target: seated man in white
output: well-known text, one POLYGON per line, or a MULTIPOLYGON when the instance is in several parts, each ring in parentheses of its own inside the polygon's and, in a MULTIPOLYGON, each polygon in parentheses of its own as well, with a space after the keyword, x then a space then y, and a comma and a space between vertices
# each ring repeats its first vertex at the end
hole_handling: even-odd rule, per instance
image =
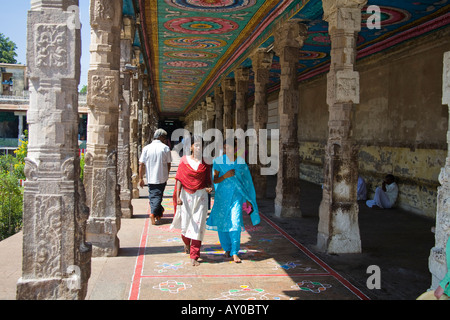
POLYGON ((385 209, 392 208, 397 200, 398 192, 398 187, 395 182, 395 178, 392 174, 388 174, 383 182, 381 187, 377 187, 374 198, 373 200, 367 200, 366 205, 371 208, 380 208, 385 209))

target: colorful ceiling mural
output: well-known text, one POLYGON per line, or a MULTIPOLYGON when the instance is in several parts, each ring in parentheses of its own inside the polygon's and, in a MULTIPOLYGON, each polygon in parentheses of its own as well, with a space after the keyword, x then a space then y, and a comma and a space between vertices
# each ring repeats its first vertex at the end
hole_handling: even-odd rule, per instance
MULTIPOLYGON (((323 20, 322 0, 156 0, 139 0, 144 33, 143 38, 146 45, 154 94, 160 111, 167 115, 181 115, 186 113, 205 99, 225 76, 233 76, 233 70, 240 66, 252 68, 249 54, 259 47, 270 49, 273 44, 273 33, 280 23, 289 19, 302 19, 308 26, 308 38, 303 48, 299 52, 299 81, 304 80, 328 71, 330 56, 330 39, 328 33, 328 23, 323 20)), ((448 25, 450 21, 450 0, 369 0, 367 6, 376 5, 381 9, 381 29, 368 29, 366 21, 370 15, 367 11, 367 7, 363 9, 362 29, 358 39, 358 58, 363 58, 401 43, 448 25)), ((280 70, 279 61, 275 55, 271 72, 270 91, 278 90, 280 70)), ((254 89, 251 77, 249 90, 254 89)))

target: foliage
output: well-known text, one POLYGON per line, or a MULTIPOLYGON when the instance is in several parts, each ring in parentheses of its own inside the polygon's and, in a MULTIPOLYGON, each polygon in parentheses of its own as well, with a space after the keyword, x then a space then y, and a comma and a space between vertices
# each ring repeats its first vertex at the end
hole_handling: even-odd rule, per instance
POLYGON ((0 174, 0 241, 18 232, 22 227, 23 188, 19 186, 17 179, 12 172, 1 171, 0 174))
POLYGON ((85 159, 85 155, 83 152, 80 157, 80 177, 81 181, 83 181, 84 173, 85 159))
POLYGON ((87 85, 84 85, 79 92, 81 94, 87 94, 87 85))
POLYGON ((16 156, 8 155, 4 155, 0 156, 0 241, 18 232, 22 228, 23 194, 23 187, 20 186, 19 180, 24 180, 25 178, 24 169, 28 143, 27 139, 28 133, 25 131, 25 139, 21 143, 18 149, 14 152, 16 156))
POLYGON ((24 168, 25 166, 25 159, 27 155, 28 143, 28 132, 26 129, 24 132, 25 139, 20 141, 20 145, 19 148, 14 151, 17 161, 17 162, 14 167, 15 172, 18 179, 22 179, 25 180, 24 168))
MULTIPOLYGON (((25 139, 20 144, 19 148, 14 151, 14 155, 4 155, 0 156, 0 241, 18 232, 22 227, 23 195, 23 187, 20 186, 20 180, 25 180, 24 168, 25 166, 25 159, 27 155, 28 141, 28 132, 24 131, 25 139)), ((80 162, 80 177, 83 181, 85 159, 85 155, 81 153, 80 162)))
POLYGON ((7 37, 5 37, 1 32, 0 35, 0 63, 16 64, 17 62, 18 61, 14 58, 18 56, 17 55, 16 51, 17 47, 16 44, 7 37))

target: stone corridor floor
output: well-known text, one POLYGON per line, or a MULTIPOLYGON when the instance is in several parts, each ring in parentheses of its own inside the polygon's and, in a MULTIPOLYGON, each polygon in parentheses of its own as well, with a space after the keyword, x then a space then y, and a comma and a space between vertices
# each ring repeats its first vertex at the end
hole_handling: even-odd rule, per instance
POLYGON ((151 225, 146 218, 132 284, 130 290, 129 299, 158 300, 250 300, 331 299, 366 299, 365 295, 310 252, 281 231, 265 217, 259 226, 252 226, 249 217, 245 216, 244 223, 247 229, 242 234, 240 256, 243 262, 237 264, 226 258, 218 240, 217 232, 207 230, 201 251, 200 266, 195 267, 191 266, 189 256, 185 254, 179 230, 170 230, 170 225, 173 215, 171 200, 174 186, 171 180, 165 192, 166 212, 161 225, 151 225))
MULTIPOLYGON (((165 212, 160 225, 152 225, 147 215, 148 209, 146 189, 141 189, 141 198, 134 203, 134 208, 142 208, 139 212, 143 225, 139 240, 134 249, 138 252, 131 282, 119 299, 140 300, 250 300, 339 299, 367 299, 367 296, 291 237, 262 214, 262 223, 257 226, 252 226, 249 217, 245 216, 244 223, 247 229, 242 233, 240 256, 243 262, 238 264, 224 258, 216 232, 207 230, 201 251, 200 266, 195 267, 191 266, 189 256, 185 254, 179 230, 169 230, 173 215, 172 197, 175 183, 174 178, 179 159, 175 154, 169 181, 165 191, 163 203, 165 212), (141 212, 144 207, 147 212, 141 212)), ((89 291, 88 299, 109 299, 106 293, 111 291, 104 286, 100 292, 97 287, 89 291)), ((93 264, 105 258, 95 258, 93 264)), ((122 248, 119 255, 127 255, 122 248)), ((121 259, 118 257, 107 260, 121 259)))
MULTIPOLYGON (((398 210, 375 212, 360 206, 360 224, 363 253, 354 255, 329 255, 318 252, 314 248, 317 232, 317 211, 321 195, 320 186, 302 182, 302 218, 278 219, 272 215, 273 201, 268 190, 269 198, 259 203, 262 220, 260 225, 252 227, 249 217, 245 217, 246 230, 242 234, 240 256, 243 262, 239 265, 224 258, 216 231, 207 231, 201 250, 200 267, 191 267, 189 256, 184 253, 180 232, 169 229, 173 214, 172 197, 178 160, 175 156, 163 203, 166 210, 161 225, 151 225, 148 215, 147 188, 140 189, 140 199, 133 199, 134 215, 133 219, 122 219, 122 225, 118 235, 120 242, 119 256, 111 258, 93 258, 86 300, 266 300, 412 300, 428 289, 431 277, 427 269, 428 253, 434 242, 434 236, 430 230, 435 222, 398 210), (381 290, 369 290, 365 282, 369 276, 366 272, 369 265, 379 265, 381 269, 381 290)), ((16 281, 21 277, 21 252, 22 232, 0 243, 0 300, 15 300, 16 281)))

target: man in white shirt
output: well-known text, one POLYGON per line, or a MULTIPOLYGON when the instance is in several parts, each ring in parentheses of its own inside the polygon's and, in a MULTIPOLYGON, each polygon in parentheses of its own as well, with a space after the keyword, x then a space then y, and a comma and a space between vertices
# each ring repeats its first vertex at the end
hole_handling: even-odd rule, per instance
POLYGON ((139 160, 139 184, 142 189, 144 186, 144 182, 143 177, 145 172, 147 179, 149 194, 149 200, 151 212, 150 216, 151 218, 152 224, 156 224, 162 217, 164 209, 161 204, 164 192, 169 175, 172 160, 170 148, 166 145, 167 141, 167 132, 162 129, 158 129, 155 133, 152 142, 143 148, 141 156, 139 160))
POLYGON ((373 200, 367 200, 366 205, 371 208, 375 208, 388 209, 393 207, 397 199, 398 195, 398 187, 395 182, 395 178, 392 174, 388 174, 383 182, 381 187, 377 187, 376 190, 375 195, 373 200))

